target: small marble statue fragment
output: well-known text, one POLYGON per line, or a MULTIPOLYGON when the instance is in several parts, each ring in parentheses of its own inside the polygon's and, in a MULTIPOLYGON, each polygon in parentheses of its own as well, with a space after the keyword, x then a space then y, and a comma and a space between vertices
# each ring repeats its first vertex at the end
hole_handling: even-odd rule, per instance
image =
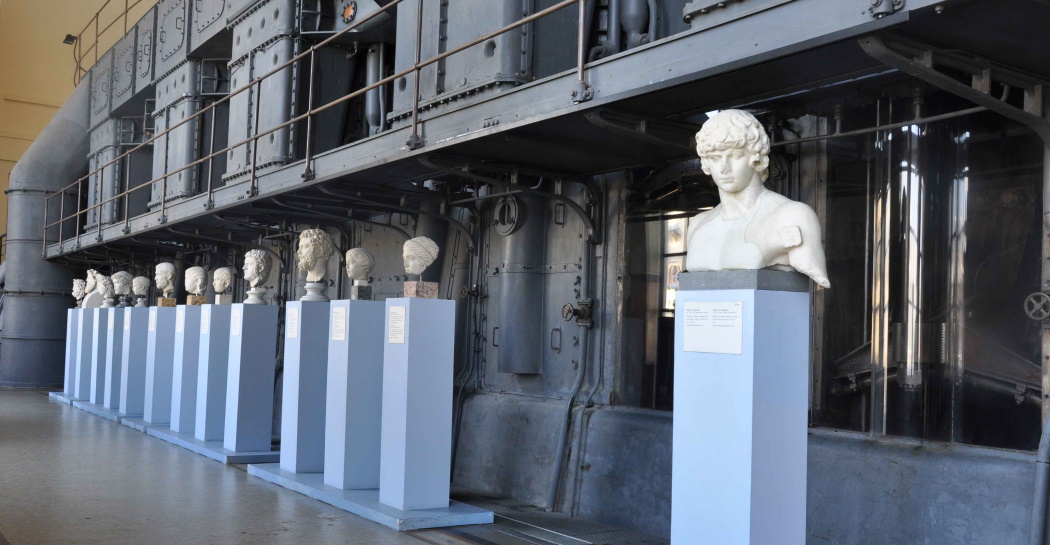
POLYGON ((125 271, 118 271, 111 276, 118 303, 116 307, 125 307, 130 306, 131 302, 129 295, 132 287, 133 277, 131 274, 125 271))
POLYGON ((253 249, 246 252, 244 259, 243 273, 244 278, 252 289, 247 291, 248 298, 243 302, 246 304, 267 304, 264 298, 267 290, 261 285, 268 279, 272 265, 272 261, 268 253, 263 250, 257 249, 253 249))
POLYGON ((346 268, 348 277, 354 281, 351 287, 350 299, 355 300, 372 300, 372 289, 369 278, 374 268, 375 264, 374 258, 371 253, 362 248, 354 248, 347 251, 345 258, 346 262, 346 268))
POLYGON ((80 308, 82 301, 86 294, 86 280, 82 279, 73 279, 72 294, 76 301, 76 308, 80 308))
POLYGON ((101 276, 98 272, 92 269, 87 271, 87 275, 85 289, 85 294, 80 308, 99 308, 103 305, 104 296, 99 292, 98 277, 101 276))
POLYGON ((187 305, 201 305, 206 303, 206 297, 204 293, 207 287, 207 272, 203 267, 195 266, 187 269, 184 275, 185 286, 190 295, 187 296, 187 305))
POLYGON ((132 292, 136 300, 135 307, 145 307, 147 306, 145 302, 148 296, 150 285, 150 278, 143 276, 138 276, 133 279, 132 284, 132 292))
POLYGON ((215 304, 232 304, 232 295, 227 293, 231 286, 234 272, 233 268, 229 267, 221 267, 214 270, 212 274, 212 285, 216 295, 215 300, 215 304))
POLYGON ((155 269, 155 286, 163 293, 163 297, 157 298, 157 306, 166 307, 172 307, 176 306, 173 296, 175 289, 176 270, 174 264, 168 262, 164 262, 157 265, 155 269))
POLYGON ((115 292, 114 285, 110 277, 102 275, 97 275, 98 292, 100 293, 103 298, 103 303, 100 308, 114 308, 116 304, 115 292))
POLYGON ((768 172, 770 146, 767 134, 754 116, 742 110, 723 110, 706 122, 695 137, 703 171, 712 176, 719 192, 721 203, 709 211, 702 212, 690 220, 687 236, 687 252, 685 269, 691 272, 705 271, 762 269, 795 270, 808 276, 819 286, 830 288, 822 242, 820 222, 814 211, 806 204, 793 201, 764 187, 768 172))
MULTIPOLYGON (((409 275, 419 275, 438 258, 439 249, 436 243, 427 237, 417 237, 406 241, 403 247, 403 255, 405 270, 409 275)), ((437 298, 438 288, 438 282, 406 281, 404 291, 405 297, 424 298, 437 298)))
POLYGON ((330 301, 324 293, 327 284, 323 283, 329 258, 335 253, 335 247, 330 237, 325 231, 318 229, 306 229, 299 235, 299 247, 297 251, 297 256, 299 269, 307 272, 306 283, 305 287, 307 294, 301 297, 300 301, 330 301))

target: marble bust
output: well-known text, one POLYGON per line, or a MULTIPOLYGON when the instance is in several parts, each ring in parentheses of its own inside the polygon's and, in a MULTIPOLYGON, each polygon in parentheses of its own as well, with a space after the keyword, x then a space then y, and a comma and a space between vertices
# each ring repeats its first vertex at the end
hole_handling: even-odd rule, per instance
POLYGON ((132 281, 132 292, 137 300, 135 306, 138 307, 144 307, 146 306, 145 302, 150 288, 150 278, 143 276, 137 276, 132 281))
POLYGON ((89 269, 86 274, 85 294, 89 294, 95 292, 97 288, 97 280, 96 275, 98 274, 96 270, 92 269, 89 269))
MULTIPOLYGON (((409 275, 419 275, 437 259, 439 248, 435 242, 426 237, 416 237, 405 242, 403 249, 403 255, 405 270, 409 275)), ((437 298, 438 286, 437 282, 409 281, 404 284, 404 297, 419 298, 433 299, 437 298)))
POLYGON ((232 282, 233 274, 233 269, 229 267, 221 267, 213 271, 212 280, 213 289, 216 294, 221 294, 226 292, 229 288, 232 282))
POLYGON ((76 301, 76 308, 80 308, 82 301, 86 294, 86 280, 82 279, 74 279, 72 287, 72 294, 76 301))
POLYGON ((829 288, 819 220, 813 210, 805 204, 793 201, 764 187, 768 174, 769 139, 762 126, 750 113, 740 110, 724 110, 710 118, 696 135, 697 150, 703 171, 711 176, 718 188, 721 203, 709 211, 702 212, 690 220, 687 235, 687 251, 685 269, 689 271, 749 270, 767 268, 797 271, 809 277, 819 286, 829 288))
POLYGON ((111 276, 118 302, 118 307, 126 307, 130 301, 127 297, 132 289, 133 276, 129 273, 125 271, 118 271, 111 276))
POLYGON ((102 275, 97 275, 98 292, 103 298, 103 303, 100 308, 112 308, 116 306, 115 293, 114 285, 110 277, 102 275))
POLYGON ((257 249, 252 249, 245 253, 243 271, 243 276, 251 288, 247 293, 248 297, 244 302, 247 304, 267 304, 263 297, 267 291, 261 286, 269 277, 272 261, 268 253, 263 250, 257 249))
POLYGON ((169 262, 164 262, 157 265, 155 271, 155 285, 163 294, 164 298, 171 298, 175 289, 175 280, 176 270, 174 265, 169 262))
POLYGON ((297 251, 297 257, 299 269, 307 272, 305 288, 308 293, 299 299, 302 301, 329 301, 328 297, 324 293, 326 286, 323 282, 329 258, 335 253, 335 247, 327 233, 319 229, 306 229, 299 235, 299 247, 297 251))
POLYGON ((199 266, 195 266, 187 269, 184 274, 186 291, 194 295, 203 295, 207 286, 207 274, 204 268, 199 266))
POLYGON ((92 269, 87 271, 87 276, 85 284, 85 295, 82 301, 81 308, 100 308, 104 301, 104 297, 99 291, 99 278, 101 275, 97 271, 92 269))
POLYGON ((362 248, 354 248, 347 251, 345 256, 347 275, 352 280, 355 286, 365 286, 369 285, 369 278, 375 266, 375 260, 371 253, 362 248))

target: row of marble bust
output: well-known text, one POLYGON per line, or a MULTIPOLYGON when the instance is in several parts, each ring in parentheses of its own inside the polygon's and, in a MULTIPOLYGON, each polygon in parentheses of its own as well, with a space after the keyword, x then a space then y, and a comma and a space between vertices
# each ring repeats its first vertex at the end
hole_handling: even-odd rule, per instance
MULTIPOLYGON (((144 306, 151 280, 145 276, 133 277, 129 272, 119 271, 109 277, 88 269, 86 279, 74 279, 72 293, 79 308, 108 308, 129 306, 133 298, 137 299, 135 306, 144 306)), ((306 295, 303 300, 328 300, 323 295, 325 274, 328 261, 337 251, 328 233, 318 229, 307 229, 300 234, 297 255, 299 268, 307 273, 306 295)), ((250 288, 245 303, 265 305, 263 284, 269 277, 273 262, 268 251, 253 248, 244 255, 243 276, 250 288)), ((437 244, 424 236, 407 240, 402 249, 406 274, 419 275, 436 260, 439 250, 437 244)), ((346 252, 346 272, 355 287, 368 286, 370 275, 375 265, 374 256, 363 248, 354 248, 346 252)), ((175 290, 177 270, 173 263, 164 262, 156 265, 154 283, 165 298, 170 298, 175 290)), ((195 266, 187 269, 184 274, 185 289, 194 296, 202 296, 207 288, 207 272, 203 267, 195 266)), ((226 293, 232 282, 234 272, 231 267, 221 267, 212 272, 212 288, 216 294, 226 293)))

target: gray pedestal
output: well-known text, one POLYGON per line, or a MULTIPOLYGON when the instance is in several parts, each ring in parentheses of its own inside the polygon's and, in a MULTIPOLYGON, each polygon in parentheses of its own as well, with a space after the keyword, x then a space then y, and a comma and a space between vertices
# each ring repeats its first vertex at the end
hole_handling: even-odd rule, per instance
POLYGON ((67 397, 71 397, 74 393, 75 388, 77 355, 80 313, 78 309, 67 309, 66 343, 64 377, 63 392, 67 397))
POLYGON ((172 431, 193 434, 196 418, 196 399, 198 388, 198 372, 201 307, 194 305, 177 305, 176 310, 173 363, 172 400, 170 427, 172 431))
POLYGON ((73 399, 79 399, 88 400, 91 392, 91 369, 94 328, 94 309, 78 309, 79 317, 75 377, 73 399))
POLYGON ((286 305, 283 387, 281 421, 281 450, 280 465, 282 469, 297 473, 318 473, 324 471, 325 404, 328 358, 329 302, 309 301, 289 301, 286 305))
POLYGON ((240 303, 231 305, 231 317, 226 404, 226 414, 223 447, 230 451, 268 451, 271 447, 278 312, 278 306, 240 303))
POLYGON ((385 304, 381 302, 352 300, 331 301, 331 316, 327 338, 328 350, 326 410, 326 429, 324 439, 324 484, 340 489, 375 489, 379 487, 382 402, 385 304))
POLYGON ((109 308, 103 310, 108 312, 107 323, 107 334, 106 361, 104 377, 105 391, 103 397, 102 406, 111 410, 120 410, 120 400, 123 360, 124 316, 125 308, 109 308))
POLYGON ((147 426, 170 424, 171 404, 176 309, 172 307, 149 307, 147 338, 146 380, 143 419, 147 426))
POLYGON ((231 309, 229 305, 207 304, 201 306, 200 333, 199 347, 196 420, 194 428, 194 438, 201 441, 222 441, 224 437, 228 364, 230 345, 230 325, 231 309))
POLYGON ((675 413, 673 435, 671 540, 674 545, 696 543, 698 538, 722 545, 803 545, 806 541, 807 420, 810 304, 809 280, 800 274, 771 271, 734 271, 714 273, 682 273, 675 303, 675 413))
POLYGON ((401 510, 445 508, 449 503, 452 419, 453 366, 455 326, 455 302, 446 300, 409 298, 386 299, 386 327, 384 353, 381 456, 379 502, 401 510))
POLYGON ((149 308, 134 307, 124 309, 123 324, 121 384, 119 403, 119 413, 124 417, 139 418, 143 415, 144 407, 147 356, 149 308))
POLYGON ((107 356, 109 325, 109 309, 95 308, 90 310, 93 314, 93 326, 91 364, 91 373, 90 402, 97 405, 102 405, 105 392, 105 376, 107 356))

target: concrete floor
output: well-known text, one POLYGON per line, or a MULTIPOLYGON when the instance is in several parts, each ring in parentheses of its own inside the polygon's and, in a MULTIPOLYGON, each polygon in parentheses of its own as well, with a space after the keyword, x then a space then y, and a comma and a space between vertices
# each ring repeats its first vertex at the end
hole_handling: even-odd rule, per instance
POLYGON ((602 525, 540 511, 512 502, 472 498, 470 502, 496 511, 496 525, 400 533, 248 475, 242 467, 225 465, 70 406, 48 400, 47 392, 0 390, 0 545, 102 544, 266 544, 270 543, 400 545, 489 543, 495 545, 562 543, 661 544, 665 542, 602 525), (550 535, 516 521, 560 531, 550 535))

